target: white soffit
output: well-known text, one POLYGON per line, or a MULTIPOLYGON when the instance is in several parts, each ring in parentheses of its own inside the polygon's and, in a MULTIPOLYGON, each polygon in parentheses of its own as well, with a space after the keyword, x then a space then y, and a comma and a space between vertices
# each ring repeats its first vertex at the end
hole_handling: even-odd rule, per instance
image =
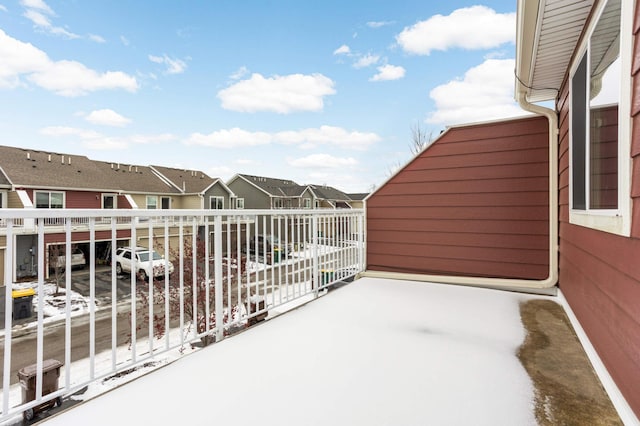
MULTIPOLYGON (((533 44, 530 75, 521 77, 529 88, 527 97, 530 102, 536 102, 550 100, 555 98, 566 74, 571 59, 594 2, 593 0, 540 0, 534 40, 525 40, 533 44)), ((534 17, 525 17, 526 20, 534 17)))

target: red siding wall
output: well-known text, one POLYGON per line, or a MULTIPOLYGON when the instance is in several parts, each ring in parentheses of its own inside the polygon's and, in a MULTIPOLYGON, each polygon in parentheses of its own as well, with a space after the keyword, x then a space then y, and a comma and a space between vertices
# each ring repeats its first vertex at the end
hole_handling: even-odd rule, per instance
POLYGON ((367 268, 371 270, 448 275, 532 279, 545 279, 548 275, 548 122, 543 116, 452 128, 367 200, 367 268))
POLYGON ((631 155, 633 165, 632 196, 634 208, 631 238, 623 237, 569 224, 569 98, 568 87, 564 87, 558 102, 560 114, 560 156, 559 160, 560 186, 559 200, 560 204, 560 271, 559 286, 609 371, 636 414, 640 417, 640 71, 640 38, 637 34, 640 22, 637 9, 635 31, 635 50, 633 70, 632 140, 631 155))
MULTIPOLYGON (((102 208, 101 193, 84 191, 51 190, 53 192, 65 192, 65 208, 74 208, 97 209, 102 208)), ((35 203, 34 190, 29 190, 28 194, 31 200, 35 203)), ((50 191, 48 190, 42 190, 45 191, 50 191)))

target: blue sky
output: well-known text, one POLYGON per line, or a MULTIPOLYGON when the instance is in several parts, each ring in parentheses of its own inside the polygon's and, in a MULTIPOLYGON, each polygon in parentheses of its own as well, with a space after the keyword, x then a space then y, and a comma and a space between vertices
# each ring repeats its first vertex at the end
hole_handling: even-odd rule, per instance
POLYGON ((411 127, 419 126, 435 136, 448 125, 495 119, 522 114, 513 99, 516 1, 362 1, 182 1, 64 0, 0 0, 0 144, 87 156, 96 160, 196 169, 226 180, 238 172, 291 179, 301 183, 329 184, 348 192, 367 191, 384 181, 393 169, 410 158, 411 127))

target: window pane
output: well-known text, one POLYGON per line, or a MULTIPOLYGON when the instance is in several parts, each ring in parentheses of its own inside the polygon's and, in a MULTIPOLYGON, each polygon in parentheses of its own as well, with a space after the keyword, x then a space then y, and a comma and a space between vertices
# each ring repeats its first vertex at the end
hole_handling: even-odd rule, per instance
POLYGON ((106 195, 104 196, 103 197, 103 208, 108 209, 113 209, 115 205, 114 198, 114 196, 110 195, 106 195))
POLYGON ((170 209, 171 207, 171 198, 169 197, 163 197, 161 200, 161 208, 164 209, 170 209))
POLYGON ((50 193, 50 207, 53 208, 63 208, 63 205, 64 197, 62 193, 61 193, 54 192, 50 193))
POLYGON ((620 96, 620 66, 619 62, 620 48, 620 0, 609 0, 590 39, 590 98, 589 105, 590 109, 589 150, 589 209, 616 209, 618 205, 618 107, 620 96))
POLYGON ((224 209, 224 198, 215 196, 210 198, 210 208, 213 209, 224 209))
POLYGON ((590 209, 616 209, 618 205, 618 193, 617 189, 618 183, 618 107, 616 106, 591 109, 590 152, 590 209))
POLYGON ((36 208, 49 208, 49 193, 45 192, 36 192, 35 196, 36 200, 36 208))
POLYGON ((149 209, 156 209, 157 207, 157 197, 153 196, 147 196, 146 199, 146 208, 149 209))

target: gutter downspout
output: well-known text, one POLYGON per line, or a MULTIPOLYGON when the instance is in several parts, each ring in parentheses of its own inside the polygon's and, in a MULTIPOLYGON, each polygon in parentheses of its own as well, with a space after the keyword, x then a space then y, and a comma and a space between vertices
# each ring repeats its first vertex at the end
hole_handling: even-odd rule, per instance
POLYGON ((475 277, 414 274, 379 271, 365 271, 359 274, 359 277, 398 279, 482 287, 539 294, 556 295, 557 291, 556 285, 558 280, 558 167, 557 163, 558 149, 558 117, 554 110, 529 103, 526 98, 523 86, 518 81, 516 89, 516 97, 520 105, 524 110, 547 117, 549 125, 549 218, 549 267, 548 278, 541 280, 533 280, 475 277))

